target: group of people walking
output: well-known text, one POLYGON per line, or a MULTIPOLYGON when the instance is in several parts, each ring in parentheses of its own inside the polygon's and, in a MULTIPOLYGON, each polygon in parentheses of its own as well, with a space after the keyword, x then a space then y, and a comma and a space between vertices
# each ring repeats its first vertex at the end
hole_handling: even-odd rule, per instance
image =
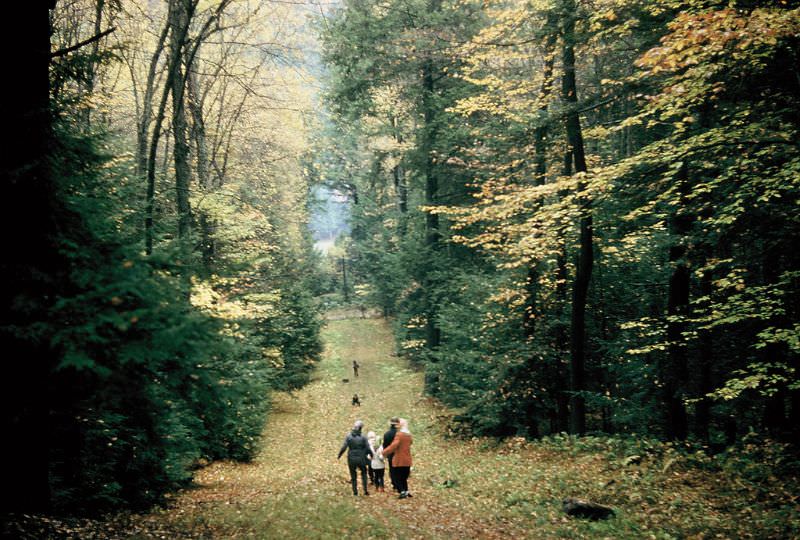
POLYGON ((353 493, 354 497, 358 495, 357 475, 360 470, 364 495, 368 495, 368 480, 377 492, 385 492, 384 481, 384 473, 388 466, 391 487, 398 493, 400 499, 412 497, 407 486, 412 464, 411 452, 410 448, 413 441, 406 419, 394 417, 390 419, 390 425, 380 441, 372 430, 366 436, 362 435, 364 424, 360 419, 356 421, 351 431, 346 437, 338 455, 337 460, 347 451, 347 457, 353 493))

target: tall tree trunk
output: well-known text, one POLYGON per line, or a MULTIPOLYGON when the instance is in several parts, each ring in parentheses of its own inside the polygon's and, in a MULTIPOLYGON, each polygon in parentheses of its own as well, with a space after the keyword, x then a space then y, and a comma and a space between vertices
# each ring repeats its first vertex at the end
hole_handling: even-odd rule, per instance
MULTIPOLYGON (((423 173, 425 180, 425 203, 430 206, 438 205, 439 187, 438 166, 433 158, 438 134, 436 122, 440 109, 436 95, 435 80, 439 72, 432 58, 428 58, 422 65, 422 97, 421 104, 424 124, 422 128, 421 139, 419 147, 423 157, 423 173)), ((441 237, 439 215, 430 212, 426 214, 425 234, 425 242, 430 259, 426 261, 422 281, 422 288, 426 297, 424 306, 425 328, 425 344, 429 362, 434 363, 436 358, 433 353, 439 348, 441 341, 441 330, 437 321, 438 313, 435 299, 432 293, 436 285, 432 276, 438 261, 441 237)), ((439 389, 439 374, 429 366, 425 374, 425 390, 435 396, 439 389)), ((429 0, 428 9, 430 13, 439 12, 442 0, 429 0)))
MULTIPOLYGON (((210 178, 210 171, 208 145, 206 133, 202 99, 197 73, 189 68, 187 72, 188 106, 192 119, 192 128, 191 132, 195 150, 195 165, 200 189, 206 192, 212 189, 210 178)), ((204 268, 210 272, 215 254, 215 239, 214 234, 216 226, 215 219, 202 209, 198 209, 201 240, 201 251, 204 268)))
MULTIPOLYGON (((555 45, 555 35, 548 38, 545 48, 545 58, 543 66, 543 79, 540 92, 540 97, 544 102, 539 109, 539 122, 534 131, 534 158, 535 162, 534 185, 540 186, 545 184, 547 179, 547 114, 548 108, 547 101, 552 90, 554 62, 553 49, 555 45)), ((525 336, 529 338, 533 336, 535 329, 539 274, 538 261, 534 261, 529 268, 526 283, 527 300, 523 318, 523 325, 525 336)))
MULTIPOLYGON (((433 154, 435 142, 437 135, 434 123, 438 112, 435 102, 434 67, 430 60, 425 63, 423 70, 423 104, 424 120, 422 148, 424 155, 425 199, 427 204, 436 204, 439 190, 437 168, 433 154)), ((436 248, 440 239, 439 222, 439 216, 435 213, 426 213, 426 242, 429 247, 436 248)))
MULTIPOLYGON (((168 99, 175 86, 173 79, 181 77, 180 68, 182 59, 181 51, 171 47, 167 69, 167 79, 164 86, 149 143, 149 151, 145 167, 147 184, 146 195, 145 224, 145 251, 148 255, 152 254, 154 238, 155 175, 156 171, 156 161, 159 143, 162 132, 162 127, 166 114, 166 108, 168 99)), ((171 43, 183 43, 187 36, 189 27, 187 19, 182 27, 173 26, 173 20, 171 12, 166 28, 177 34, 176 38, 170 35, 171 43)), ((143 119, 147 119, 150 115, 143 115, 143 119)), ((163 34, 165 40, 167 35, 163 34)))
POLYGON ((183 108, 185 83, 181 68, 182 61, 185 59, 186 69, 190 70, 198 49, 203 40, 208 37, 211 26, 219 17, 232 0, 222 0, 202 26, 191 48, 187 50, 185 58, 182 54, 183 45, 187 42, 188 30, 199 0, 170 0, 170 9, 168 25, 172 30, 170 34, 170 58, 167 69, 167 78, 156 118, 147 161, 147 184, 145 234, 146 254, 152 253, 153 241, 153 219, 155 188, 155 165, 162 123, 165 117, 167 100, 174 90, 173 101, 183 113, 177 114, 173 110, 173 130, 175 130, 176 117, 182 116, 182 120, 178 118, 178 131, 182 130, 182 134, 174 134, 177 144, 182 141, 182 148, 175 150, 176 169, 181 169, 181 180, 176 182, 179 216, 179 237, 191 230, 191 209, 189 205, 189 192, 188 143, 186 139, 186 122, 183 108), (175 21, 181 22, 176 26, 175 21))
MULTIPOLYGON (((582 435, 585 431, 585 399, 579 394, 585 390, 585 382, 586 306, 593 265, 593 243, 592 216, 590 208, 591 201, 582 193, 586 187, 585 181, 580 180, 577 186, 579 194, 577 201, 580 209, 579 228, 579 247, 572 296, 570 349, 570 391, 573 392, 571 399, 571 432, 582 435)), ((575 64, 575 16, 576 6, 574 0, 566 0, 564 4, 563 25, 563 61, 562 96, 568 107, 566 118, 566 130, 576 174, 586 173, 587 169, 582 131, 577 108, 577 94, 575 64)))
MULTIPOLYGON (((567 259, 568 255, 566 241, 562 234, 559 240, 560 244, 556 259, 556 291, 557 305, 556 324, 554 332, 556 347, 557 363, 554 375, 557 382, 555 386, 556 426, 556 433, 569 432, 570 408, 570 401, 568 392, 569 384, 568 377, 563 368, 567 363, 566 356, 569 345, 569 341, 565 317, 565 312, 568 302, 567 285, 568 277, 567 259)), ((564 154, 562 162, 562 176, 567 177, 572 174, 572 158, 571 151, 567 150, 564 154)), ((562 191, 558 194, 560 198, 566 197, 567 193, 562 191)))
MULTIPOLYGON (((789 403, 789 389, 782 385, 777 391, 765 398, 762 422, 767 431, 774 437, 782 438, 787 436, 792 432, 786 407, 789 403)), ((785 261, 786 255, 786 243, 767 240, 761 263, 761 281, 766 284, 773 284, 780 281, 783 270, 788 266, 785 261)), ((781 343, 769 343, 761 350, 762 360, 765 364, 782 365, 790 365, 787 347, 781 343)), ((791 326, 794 321, 788 315, 794 311, 795 307, 791 299, 784 297, 784 314, 774 316, 770 321, 771 326, 786 328, 791 326)))
MULTIPOLYGON (((399 219, 398 229, 401 236, 405 236, 408 207, 408 187, 401 152, 399 161, 394 167, 392 171, 397 202, 397 208, 400 214, 399 219)), ((399 145, 402 145, 403 139, 398 119, 393 116, 391 120, 395 142, 399 145)))
MULTIPOLYGON (((702 330, 700 337, 700 348, 698 357, 697 402, 695 406, 694 425, 694 433, 697 438, 707 444, 709 443, 711 418, 711 399, 705 396, 713 391, 712 382, 712 368, 714 359, 713 348, 713 338, 711 330, 702 330)), ((700 294, 704 297, 710 297, 713 292, 712 279, 712 271, 706 270, 700 280, 700 294)))
POLYGON ((141 177, 146 177, 148 168, 149 129, 153 121, 152 115, 153 113, 153 101, 154 97, 158 64, 165 45, 167 36, 170 29, 169 20, 164 25, 151 58, 143 96, 140 116, 137 126, 137 147, 136 154, 137 174, 141 177))
POLYGON ((663 386, 663 398, 665 406, 665 431, 668 438, 682 440, 686 438, 688 429, 688 419, 683 400, 688 377, 687 350, 684 342, 683 333, 686 327, 684 319, 689 313, 690 285, 690 272, 688 258, 687 237, 690 231, 694 218, 685 207, 685 199, 689 192, 688 167, 684 162, 678 172, 676 180, 681 198, 681 206, 670 218, 670 228, 674 240, 669 252, 669 260, 673 267, 669 282, 667 310, 669 319, 667 325, 667 339, 669 344, 665 361, 660 373, 663 386))
POLYGON ((0 155, 0 226, 6 234, 0 256, 0 345, 4 359, 4 370, 0 385, 0 430, 3 434, 2 461, 10 465, 3 479, 4 510, 46 511, 50 504, 49 475, 49 449, 48 380, 57 360, 46 335, 36 340, 24 335, 32 325, 45 319, 57 291, 58 275, 65 270, 55 247, 55 214, 59 206, 55 196, 55 182, 47 159, 48 153, 53 146, 49 72, 51 32, 49 10, 55 8, 55 2, 27 2, 13 3, 7 7, 8 20, 24 31, 14 37, 13 50, 7 47, 6 66, 15 78, 7 84, 2 107, 4 147, 0 155))
MULTIPOLYGON (((548 101, 552 90, 553 78, 555 35, 551 34, 546 43, 540 98, 543 102, 539 109, 539 122, 534 131, 534 158, 535 162, 534 185, 540 186, 545 184, 547 179, 547 121, 548 101)), ((534 260, 529 267, 526 282, 526 302, 522 320, 524 335, 530 340, 535 335, 537 319, 537 306, 539 290, 540 261, 534 260)), ((539 437, 539 424, 537 416, 537 404, 534 392, 529 398, 527 417, 529 436, 539 437)), ((531 384, 535 378, 535 373, 540 372, 541 368, 537 368, 538 356, 532 354, 527 358, 528 366, 526 372, 530 374, 531 384)), ((557 431, 558 413, 550 413, 550 431, 557 431)))
MULTIPOLYGON (((421 148, 424 156, 425 198, 426 204, 433 206, 438 203, 438 173, 433 154, 437 135, 435 123, 438 107, 436 101, 434 82, 434 72, 435 68, 431 59, 424 63, 423 70, 423 93, 422 104, 424 116, 423 138, 421 148)), ((439 347, 441 340, 441 331, 437 322, 437 308, 431 294, 427 294, 425 313, 425 339, 426 349, 430 352, 434 351, 439 347)), ((426 245, 431 253, 436 252, 439 248, 440 239, 439 218, 437 214, 428 212, 426 216, 426 245)), ((426 388, 430 393, 435 394, 438 388, 438 377, 430 373, 430 369, 426 375, 426 388)), ((426 271, 423 286, 426 291, 430 291, 434 285, 430 276, 432 268, 428 267, 426 271)), ((438 9, 438 2, 434 0, 431 4, 438 9)))
POLYGON ((184 0, 171 0, 169 17, 173 30, 170 37, 170 46, 172 58, 177 58, 178 63, 173 76, 170 81, 172 100, 172 126, 174 146, 173 152, 175 175, 176 202, 178 217, 178 239, 185 239, 189 236, 192 226, 192 215, 189 196, 190 190, 191 171, 189 161, 189 145, 187 137, 187 123, 184 92, 189 66, 186 74, 182 73, 180 66, 184 57, 184 45, 185 39, 180 39, 181 33, 178 29, 188 27, 190 18, 184 0))
MULTIPOLYGON (((99 54, 100 40, 96 40, 92 45, 91 49, 92 53, 86 76, 86 94, 90 96, 94 93, 95 82, 97 74, 98 58, 99 54)), ((101 31, 103 11, 105 4, 105 0, 97 0, 95 7, 94 35, 99 35, 101 31)), ((89 125, 91 121, 91 107, 86 107, 84 121, 89 125)))
POLYGON ((339 260, 341 261, 342 281, 342 290, 345 302, 345 303, 349 303, 350 298, 349 295, 349 289, 347 279, 346 259, 347 258, 343 257, 339 260))

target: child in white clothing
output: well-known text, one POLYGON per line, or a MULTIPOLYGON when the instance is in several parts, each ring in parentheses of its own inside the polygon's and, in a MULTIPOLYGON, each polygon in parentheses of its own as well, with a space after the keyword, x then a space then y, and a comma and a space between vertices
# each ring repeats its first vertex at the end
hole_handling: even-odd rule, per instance
POLYGON ((372 450, 372 463, 370 463, 374 475, 375 485, 375 490, 379 493, 384 493, 383 484, 383 474, 386 469, 386 464, 383 460, 383 445, 380 445, 377 449, 370 445, 370 449, 372 450))

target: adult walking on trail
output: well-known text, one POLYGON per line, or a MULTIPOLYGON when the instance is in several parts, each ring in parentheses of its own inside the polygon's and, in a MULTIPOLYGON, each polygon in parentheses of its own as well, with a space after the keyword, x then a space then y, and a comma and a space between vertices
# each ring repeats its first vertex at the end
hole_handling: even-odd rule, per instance
POLYGON ((353 366, 354 376, 357 377, 358 377, 358 371, 360 366, 356 360, 353 360, 353 366))
MULTIPOLYGON (((391 445, 397 432, 397 427, 399 424, 399 418, 393 416, 390 420, 390 425, 389 430, 384 433, 382 443, 384 449, 391 445)), ((395 472, 392 463, 392 457, 387 455, 386 462, 389 467, 389 476, 392 487, 395 491, 399 491, 395 479, 395 472)))
POLYGON ((357 482, 357 473, 360 469, 362 479, 364 496, 369 495, 367 487, 367 460, 372 458, 372 453, 368 441, 361 433, 364 424, 361 420, 357 420, 354 425, 351 432, 347 435, 336 459, 340 459, 343 453, 347 450, 348 454, 348 466, 350 474, 353 493, 354 497, 358 495, 357 482))
POLYGON ((411 474, 411 445, 413 441, 411 433, 408 429, 408 420, 401 418, 398 427, 401 429, 395 434, 391 444, 387 447, 383 449, 383 456, 391 456, 392 462, 392 468, 397 489, 400 493, 400 498, 412 497, 408 490, 408 478, 411 474))
POLYGON ((412 437, 408 428, 408 420, 401 418, 399 421, 399 430, 395 435, 390 445, 383 450, 383 455, 391 457, 392 469, 395 473, 396 490, 400 491, 400 500, 411 496, 408 486, 408 480, 412 464, 412 460, 410 448, 413 442, 412 437))

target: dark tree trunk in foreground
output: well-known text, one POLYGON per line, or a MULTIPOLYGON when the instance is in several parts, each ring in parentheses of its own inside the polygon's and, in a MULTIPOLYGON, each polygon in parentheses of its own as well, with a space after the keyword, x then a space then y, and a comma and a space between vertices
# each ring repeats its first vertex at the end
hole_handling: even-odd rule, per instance
POLYGON ((47 2, 22 2, 8 7, 8 19, 25 31, 15 36, 14 49, 6 54, 7 69, 15 76, 8 82, 2 105, 3 129, 6 135, 0 165, 0 227, 6 233, 0 263, 0 278, 3 282, 0 295, 0 347, 2 351, 4 371, 0 385, 0 429, 3 439, 3 462, 8 466, 2 484, 5 508, 11 510, 46 510, 50 502, 48 471, 49 422, 48 418, 47 381, 57 359, 46 335, 35 339, 22 334, 32 329, 31 325, 44 319, 57 290, 56 283, 61 266, 55 244, 57 206, 54 182, 47 159, 52 143, 52 124, 49 106, 50 21, 48 11, 56 6, 54 0, 47 2))
MULTIPOLYGON (((580 207, 579 232, 579 247, 572 298, 570 347, 570 389, 573 394, 571 398, 571 432, 582 435, 585 431, 585 400, 579 393, 585 391, 585 380, 586 306, 593 265, 593 243, 592 218, 589 199, 584 195, 579 195, 577 201, 580 207)), ((586 173, 587 169, 582 131, 577 108, 577 95, 574 46, 575 40, 575 1, 567 0, 563 6, 564 10, 563 37, 564 41, 563 60, 564 70, 562 82, 562 96, 569 108, 566 117, 566 131, 576 174, 586 173)), ((586 189, 585 182, 579 180, 577 188, 579 193, 586 189)))

